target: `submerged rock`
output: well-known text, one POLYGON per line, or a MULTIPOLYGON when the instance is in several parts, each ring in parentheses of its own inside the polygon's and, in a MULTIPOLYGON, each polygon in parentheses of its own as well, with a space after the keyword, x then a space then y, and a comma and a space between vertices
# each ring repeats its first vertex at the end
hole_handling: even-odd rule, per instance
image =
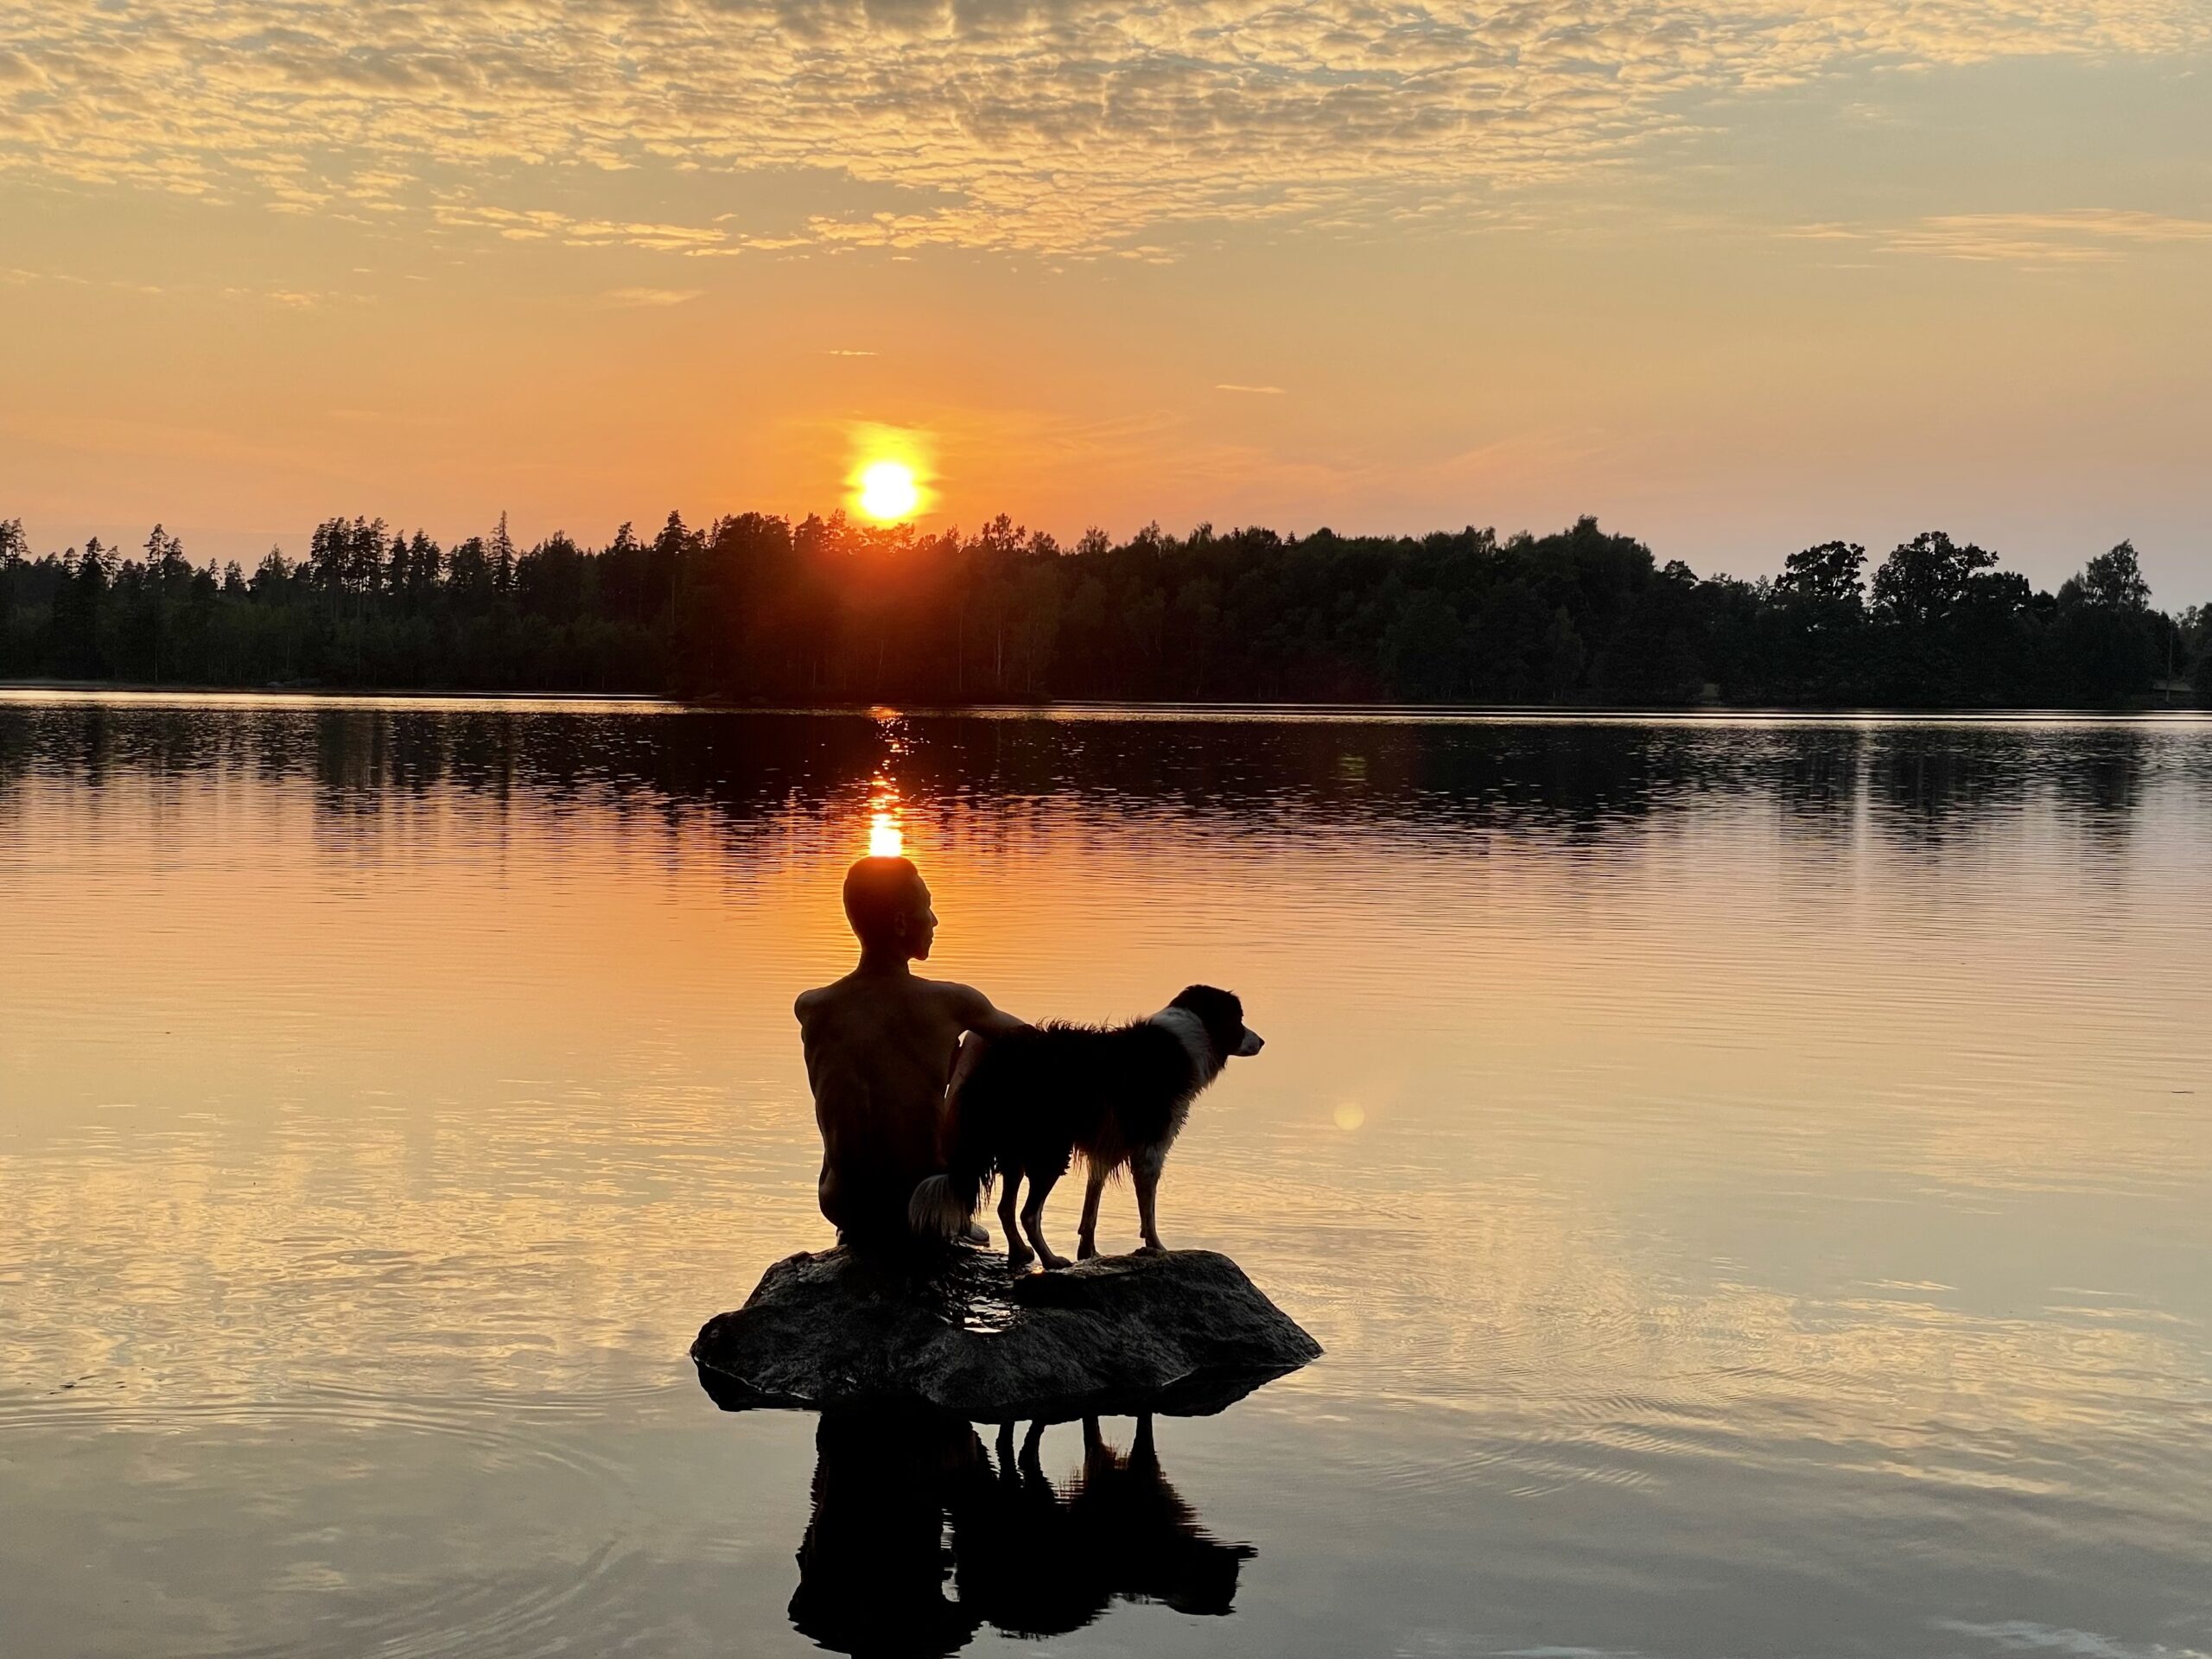
POLYGON ((1010 1277, 1001 1256, 963 1249, 930 1262, 887 1262, 841 1249, 791 1256, 771 1267, 743 1307, 709 1320, 690 1351, 709 1390, 726 1408, 924 1404, 977 1421, 1058 1420, 1146 1410, 1205 1415, 1320 1355, 1320 1345, 1270 1301, 1229 1257, 1204 1249, 1096 1258, 1063 1270, 1010 1277))

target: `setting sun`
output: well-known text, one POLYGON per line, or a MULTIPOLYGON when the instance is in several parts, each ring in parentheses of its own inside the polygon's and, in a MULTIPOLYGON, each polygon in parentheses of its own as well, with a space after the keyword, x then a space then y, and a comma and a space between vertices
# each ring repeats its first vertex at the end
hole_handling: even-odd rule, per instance
POLYGON ((883 460, 869 463, 861 474, 858 502, 861 511, 868 517, 883 523, 893 523, 912 517, 919 502, 919 493, 912 468, 900 461, 883 460))

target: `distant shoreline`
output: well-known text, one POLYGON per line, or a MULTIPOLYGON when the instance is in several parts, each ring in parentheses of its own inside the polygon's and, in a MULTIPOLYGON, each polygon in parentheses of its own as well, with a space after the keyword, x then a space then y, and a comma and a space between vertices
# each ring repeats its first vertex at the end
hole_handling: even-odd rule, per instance
POLYGON ((2212 720, 2212 709, 2186 702, 2075 707, 1833 706, 1737 704, 1718 702, 1673 704, 1512 704, 1069 699, 957 703, 877 700, 800 703, 671 696, 661 693, 287 685, 244 686, 0 677, 0 699, 41 694, 247 702, 282 699, 311 702, 387 702, 646 706, 663 711, 811 715, 972 715, 995 718, 1076 716, 1124 712, 1206 718, 1262 717, 1480 719, 1537 721, 1758 719, 1762 721, 2109 719, 2189 715, 2212 720))
POLYGON ((439 701, 462 700, 499 701, 652 702, 686 707, 684 701, 653 692, 598 692, 535 690, 499 690, 468 689, 358 687, 277 683, 251 685, 0 677, 0 692, 59 692, 73 694, 119 694, 203 697, 276 697, 439 701))
POLYGON ((156 688, 215 686, 424 696, 430 686, 642 689, 741 706, 1043 704, 1047 697, 1230 708, 1297 706, 1506 709, 2112 709, 2212 702, 2212 604, 2158 611, 2132 543, 2095 555, 2054 592, 2040 590, 1986 549, 1926 531, 1874 562, 1859 543, 1831 541, 1790 554, 1772 580, 1706 576, 1586 518, 1544 537, 1469 527, 1415 537, 1283 537, 1257 527, 1170 537, 1152 525, 1119 546, 1098 531, 1071 550, 999 518, 969 537, 743 513, 696 531, 673 515, 650 543, 626 530, 596 550, 559 534, 525 550, 501 528, 449 548, 366 518, 327 520, 301 563, 273 551, 254 571, 193 564, 177 537, 156 531, 138 559, 105 547, 31 557, 15 521, 0 521, 0 677, 156 688))

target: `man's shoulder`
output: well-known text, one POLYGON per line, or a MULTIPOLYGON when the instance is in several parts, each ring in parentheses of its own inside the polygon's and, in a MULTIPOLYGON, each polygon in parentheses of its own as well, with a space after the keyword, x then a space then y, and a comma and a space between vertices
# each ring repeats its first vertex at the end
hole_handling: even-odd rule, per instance
POLYGON ((935 1002, 964 1010, 980 1006, 988 1007, 988 1001, 979 990, 963 982, 947 980, 925 980, 917 977, 916 983, 935 1002))
POLYGON ((940 1011, 950 1017, 963 1020, 991 1007, 988 999, 974 988, 962 982, 908 975, 893 978, 853 974, 823 986, 801 992, 794 1001, 794 1014, 804 1027, 810 1021, 849 1009, 859 1011, 900 1007, 940 1011))
POLYGON ((925 980, 918 976, 883 976, 855 972, 830 983, 800 992, 794 1001, 794 1013, 803 1021, 813 1015, 846 1007, 877 1007, 904 1001, 936 1002, 951 994, 976 995, 967 988, 947 982, 925 980))
POLYGON ((801 991, 794 1000, 793 1013, 803 1026, 811 1017, 834 1007, 844 1000, 849 989, 849 979, 842 979, 829 984, 801 991))

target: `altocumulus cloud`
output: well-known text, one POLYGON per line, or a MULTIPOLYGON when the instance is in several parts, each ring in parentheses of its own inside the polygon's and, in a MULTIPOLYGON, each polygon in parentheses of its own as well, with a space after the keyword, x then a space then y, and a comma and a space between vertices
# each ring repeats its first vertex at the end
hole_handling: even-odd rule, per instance
POLYGON ((617 308, 669 308, 682 305, 700 297, 704 290, 697 289, 677 289, 646 287, 625 287, 607 291, 601 296, 600 302, 603 307, 617 308))
POLYGON ((2136 252, 2167 246, 2200 246, 2212 243, 2212 220, 2127 210, 2081 209, 2039 213, 1984 213, 1931 216, 1899 226, 1872 227, 1833 224, 1806 225, 1788 233, 1802 238, 1862 244, 1885 253, 1932 256, 1979 263, 2008 264, 2031 269, 2110 262, 2136 252))
POLYGON ((94 188, 127 183, 301 213, 423 215, 456 232, 708 257, 766 247, 933 245, 1156 258, 1162 228, 1221 219, 1350 222, 1575 173, 1677 125, 1691 98, 1797 85, 1851 67, 1955 65, 2017 54, 2155 53, 2191 48, 2212 34, 2199 0, 1603 0, 1433 6, 1398 0, 439 0, 362 7, 308 0, 0 0, 0 167, 94 188), (533 167, 551 162, 620 170, 822 168, 918 193, 916 210, 849 219, 825 213, 777 239, 748 238, 728 226, 570 218, 527 197, 533 167))

